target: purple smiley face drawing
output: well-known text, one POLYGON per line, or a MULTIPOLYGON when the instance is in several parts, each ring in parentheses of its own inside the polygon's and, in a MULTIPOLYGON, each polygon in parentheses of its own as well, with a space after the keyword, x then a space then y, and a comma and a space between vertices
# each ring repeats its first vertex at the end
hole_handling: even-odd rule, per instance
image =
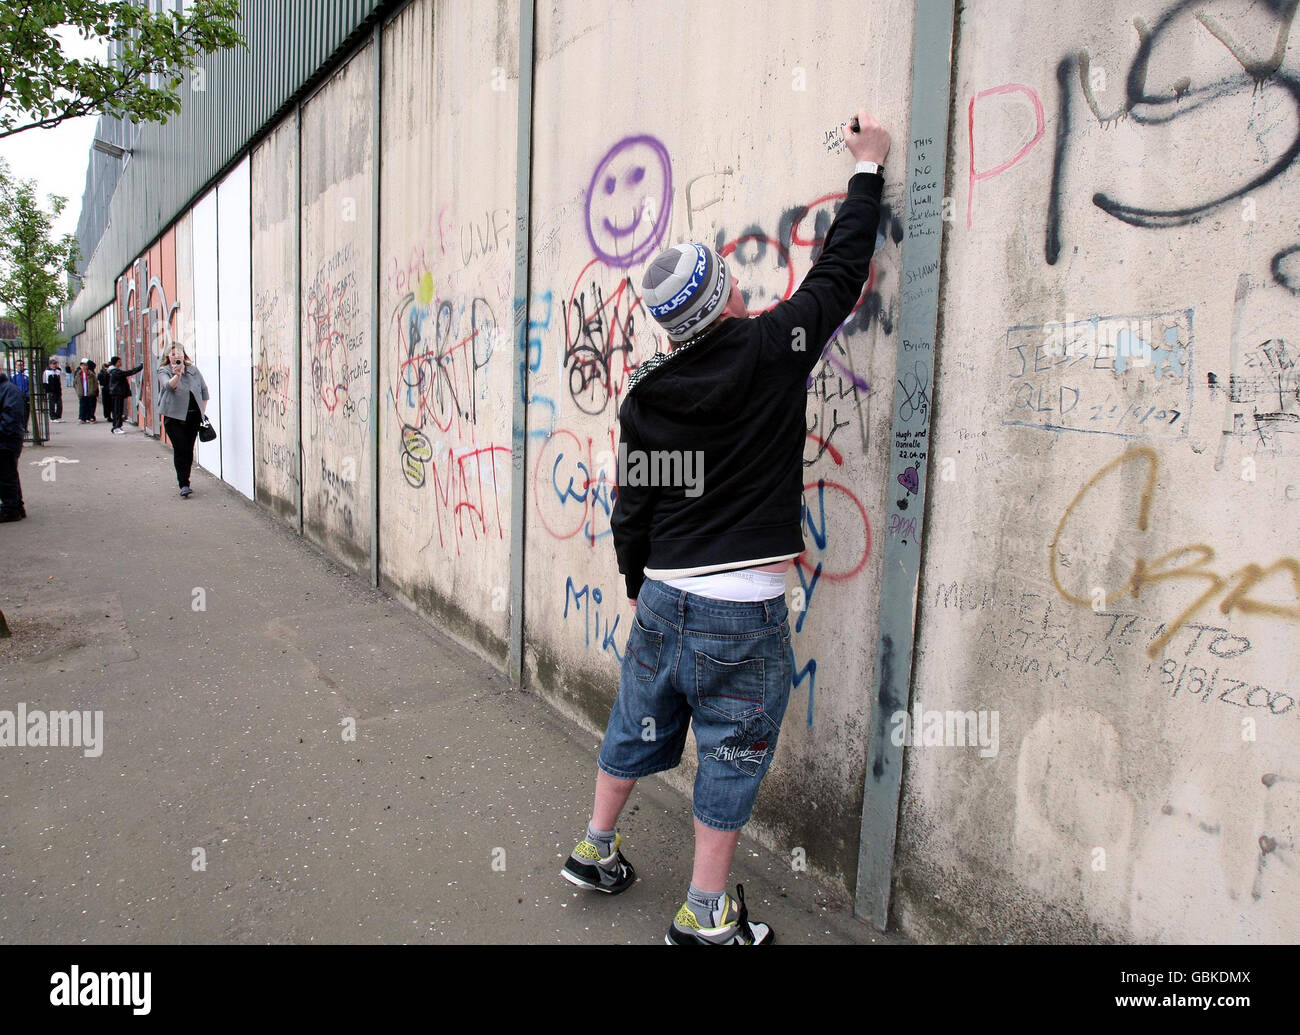
POLYGON ((652 254, 662 239, 668 227, 672 196, 671 160, 664 144, 652 135, 626 137, 613 146, 596 165, 587 193, 587 235, 595 255, 612 267, 625 268, 641 263, 652 254))

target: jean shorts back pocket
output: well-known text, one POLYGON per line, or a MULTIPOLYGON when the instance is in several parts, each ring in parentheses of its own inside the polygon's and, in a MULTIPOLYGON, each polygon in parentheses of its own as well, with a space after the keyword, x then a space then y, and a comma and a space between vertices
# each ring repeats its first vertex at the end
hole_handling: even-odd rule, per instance
POLYGON ((648 629, 634 616, 626 648, 624 664, 629 667, 639 681, 653 682, 658 672, 663 643, 663 633, 648 629))
POLYGON ((761 657, 734 662, 720 661, 696 649, 694 656, 696 671, 696 695, 701 708, 727 720, 740 721, 762 713, 765 701, 765 659, 761 657))

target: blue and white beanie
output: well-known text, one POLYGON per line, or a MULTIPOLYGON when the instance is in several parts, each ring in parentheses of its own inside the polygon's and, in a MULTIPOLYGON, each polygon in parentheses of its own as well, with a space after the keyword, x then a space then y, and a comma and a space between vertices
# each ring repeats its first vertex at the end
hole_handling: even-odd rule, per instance
POLYGON ((642 280, 643 298, 651 315, 662 325, 671 341, 680 342, 697 335, 720 316, 727 304, 731 288, 731 278, 724 259, 713 249, 698 243, 676 245, 660 253, 649 265, 642 280))

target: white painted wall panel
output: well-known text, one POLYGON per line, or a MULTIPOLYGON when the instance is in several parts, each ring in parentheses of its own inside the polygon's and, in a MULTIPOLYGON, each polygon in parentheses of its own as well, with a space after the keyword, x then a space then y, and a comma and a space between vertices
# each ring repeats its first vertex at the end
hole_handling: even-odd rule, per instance
POLYGON ((221 396, 219 438, 223 479, 248 497, 253 498, 252 355, 251 326, 251 210, 250 161, 247 157, 218 185, 219 333, 221 396))
MULTIPOLYGON (((208 385, 210 397, 207 409, 210 414, 220 415, 220 396, 218 316, 217 190, 213 189, 203 196, 192 210, 193 288, 194 323, 194 358, 208 385)), ((197 443, 197 458, 200 465, 221 478, 221 444, 219 440, 209 443, 197 443)))

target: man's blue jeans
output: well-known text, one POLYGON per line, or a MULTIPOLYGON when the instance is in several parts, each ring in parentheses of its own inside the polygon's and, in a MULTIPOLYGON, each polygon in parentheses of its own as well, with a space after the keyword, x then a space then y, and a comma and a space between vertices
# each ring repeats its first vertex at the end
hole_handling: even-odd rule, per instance
POLYGON ((694 726, 699 763, 694 789, 694 816, 706 825, 719 830, 736 830, 748 823, 760 783, 770 766, 789 698, 794 663, 787 609, 783 596, 760 602, 721 601, 690 594, 649 579, 641 588, 623 662, 619 689, 598 760, 599 767, 610 776, 633 780, 678 766, 690 725, 694 726))

